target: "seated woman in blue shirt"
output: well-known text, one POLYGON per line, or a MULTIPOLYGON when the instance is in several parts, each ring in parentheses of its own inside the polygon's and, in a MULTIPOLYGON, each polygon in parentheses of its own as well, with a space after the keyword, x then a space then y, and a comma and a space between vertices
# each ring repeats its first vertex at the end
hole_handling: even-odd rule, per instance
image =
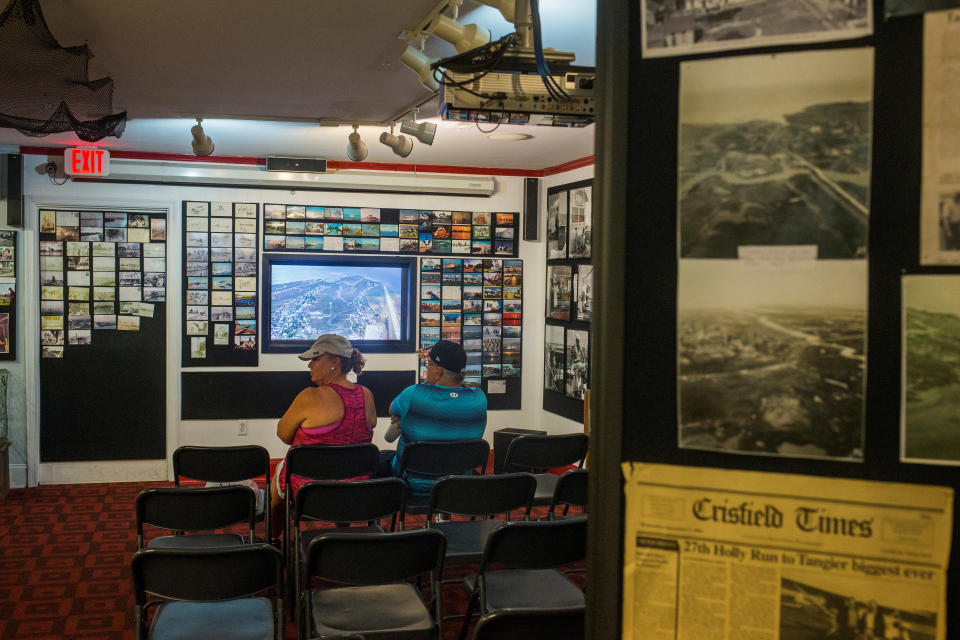
MULTIPOLYGON (((391 443, 399 437, 397 452, 382 452, 381 464, 388 463, 391 467, 380 471, 384 475, 397 475, 400 455, 407 444, 418 441, 441 440, 461 440, 482 438, 486 425, 487 398, 481 389, 462 386, 467 356, 460 344, 443 339, 432 347, 427 358, 424 383, 408 386, 391 403, 391 424, 384 437, 391 443)), ((405 478, 410 496, 420 498, 428 496, 437 478, 407 472, 405 478)))

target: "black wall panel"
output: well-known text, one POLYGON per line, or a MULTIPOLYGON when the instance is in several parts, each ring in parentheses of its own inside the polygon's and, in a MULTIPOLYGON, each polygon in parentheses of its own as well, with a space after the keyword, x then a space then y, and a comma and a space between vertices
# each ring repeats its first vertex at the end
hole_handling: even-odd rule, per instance
MULTIPOLYGON (((869 255, 869 290, 866 410, 866 443, 863 463, 729 454, 678 448, 677 443, 677 230, 677 124, 680 58, 642 60, 639 18, 634 14, 631 26, 630 114, 628 172, 628 202, 632 203, 626 224, 625 313, 622 459, 684 465, 844 477, 950 486, 960 493, 960 467, 900 463, 901 325, 901 276, 905 273, 960 273, 960 268, 919 267, 919 235, 923 45, 921 16, 883 21, 882 2, 874 2, 875 37, 815 46, 795 46, 726 53, 736 55, 866 46, 875 46, 874 113, 869 255)), ((960 611, 960 552, 955 539, 948 578, 949 638, 960 638, 955 612, 960 611)), ((954 537, 960 536, 960 513, 955 505, 954 537)))
MULTIPOLYGON (((298 372, 181 372, 181 420, 258 419, 279 419, 299 392, 312 385, 308 371, 298 372)), ((389 416, 389 404, 397 394, 407 386, 415 383, 415 371, 373 371, 362 373, 359 378, 359 383, 369 388, 373 394, 377 409, 377 416, 389 416)))

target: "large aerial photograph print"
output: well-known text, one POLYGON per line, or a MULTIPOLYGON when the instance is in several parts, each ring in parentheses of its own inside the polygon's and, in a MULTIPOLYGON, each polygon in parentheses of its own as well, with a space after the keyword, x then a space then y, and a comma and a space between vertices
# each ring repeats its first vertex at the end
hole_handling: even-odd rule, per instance
POLYGON ((865 257, 869 203, 872 52, 864 48, 839 52, 748 57, 691 63, 683 65, 679 152, 679 201, 681 258, 737 258, 739 245, 816 245, 820 259, 853 259, 865 257), (834 64, 840 71, 826 81, 824 64, 834 64))
POLYGON ((863 456, 865 357, 873 53, 870 48, 700 60, 682 64, 678 148, 678 440, 681 447, 751 454, 860 460, 863 456))
POLYGON ((402 332, 402 272, 396 268, 356 267, 333 265, 274 265, 271 284, 271 340, 313 340, 320 334, 335 333, 352 340, 398 340, 402 332))

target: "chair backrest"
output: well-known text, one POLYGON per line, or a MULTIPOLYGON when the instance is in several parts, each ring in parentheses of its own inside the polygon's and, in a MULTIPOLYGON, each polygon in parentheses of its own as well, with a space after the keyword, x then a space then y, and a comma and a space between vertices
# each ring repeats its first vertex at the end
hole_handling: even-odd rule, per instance
POLYGON ((589 472, 585 469, 575 469, 566 472, 559 477, 548 513, 551 517, 558 505, 568 505, 586 507, 588 503, 588 478, 589 472))
POLYGON ((582 640, 586 638, 585 627, 585 607, 557 609, 506 609, 492 612, 480 618, 475 629, 473 640, 555 640, 560 637, 566 640, 582 640))
POLYGON ((509 445, 503 467, 508 470, 524 470, 558 468, 574 464, 581 466, 589 448, 589 437, 583 433, 553 435, 525 435, 514 438, 509 445))
POLYGON ((375 444, 369 443, 343 445, 300 445, 292 447, 287 452, 284 470, 288 487, 291 475, 295 475, 316 480, 343 480, 376 473, 379 459, 379 451, 375 444))
POLYGON ((525 515, 529 515, 537 484, 534 476, 528 473, 470 476, 447 476, 438 481, 432 488, 427 516, 427 524, 431 522, 434 513, 443 513, 466 516, 488 516, 520 509, 525 509, 525 515))
POLYGON ((134 554, 131 565, 135 600, 138 607, 146 604, 147 594, 169 599, 202 602, 221 601, 251 596, 267 589, 275 589, 279 598, 283 598, 282 555, 270 544, 258 543, 233 547, 201 549, 141 549, 134 554))
POLYGON ((138 548, 143 544, 144 524, 173 531, 192 531, 221 529, 244 521, 248 523, 251 542, 255 523, 256 496, 253 491, 244 486, 230 486, 203 488, 163 487, 146 489, 138 494, 135 505, 138 548))
POLYGON ((264 475, 269 483, 270 469, 270 455, 264 447, 256 445, 241 445, 237 446, 208 447, 204 446, 180 446, 173 453, 174 484, 179 485, 181 477, 207 482, 234 482, 258 477, 264 475))
POLYGON ((446 538, 441 532, 429 529, 385 533, 358 533, 354 534, 338 532, 320 535, 309 543, 307 558, 307 581, 316 576, 334 582, 352 585, 372 585, 393 583, 432 572, 435 580, 439 579, 446 550, 446 538))
POLYGON ((488 537, 480 567, 481 574, 491 565, 495 564, 514 569, 541 569, 557 567, 584 559, 586 554, 587 519, 582 515, 561 520, 541 520, 509 522, 493 531, 488 537))
POLYGON ((398 478, 382 478, 349 482, 329 481, 312 481, 303 485, 296 494, 293 515, 294 523, 298 524, 302 520, 321 520, 329 522, 358 522, 378 520, 388 517, 395 517, 403 507, 406 488, 405 482, 398 478))
POLYGON ((476 439, 441 441, 420 441, 407 444, 401 454, 398 467, 401 474, 405 471, 438 476, 461 474, 478 468, 481 474, 485 473, 487 463, 489 456, 489 445, 484 439, 476 439))

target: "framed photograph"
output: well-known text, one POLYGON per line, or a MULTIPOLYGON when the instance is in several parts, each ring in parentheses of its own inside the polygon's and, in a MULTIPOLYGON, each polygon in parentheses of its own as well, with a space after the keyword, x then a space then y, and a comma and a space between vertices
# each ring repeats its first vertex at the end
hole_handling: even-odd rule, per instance
POLYGON ((547 240, 547 260, 567 258, 568 198, 568 191, 561 191, 547 195, 547 228, 546 232, 547 240))
POLYGON ((570 315, 572 288, 572 266, 547 265, 547 304, 546 317, 557 320, 571 320, 570 315))
POLYGON ((576 281, 576 319, 580 321, 586 321, 588 322, 592 320, 593 301, 593 265, 579 265, 576 281))
POLYGON ((569 397, 583 400, 584 392, 588 387, 589 359, 589 332, 584 330, 566 329, 566 355, 565 364, 566 368, 565 385, 565 394, 569 397))
POLYGON ((568 258, 589 258, 591 254, 591 241, 592 231, 591 214, 592 187, 587 186, 571 190, 568 197, 569 201, 569 239, 568 258))
POLYGON ((565 393, 565 327, 556 325, 545 325, 545 345, 544 352, 545 356, 544 369, 544 388, 559 393, 565 393))

